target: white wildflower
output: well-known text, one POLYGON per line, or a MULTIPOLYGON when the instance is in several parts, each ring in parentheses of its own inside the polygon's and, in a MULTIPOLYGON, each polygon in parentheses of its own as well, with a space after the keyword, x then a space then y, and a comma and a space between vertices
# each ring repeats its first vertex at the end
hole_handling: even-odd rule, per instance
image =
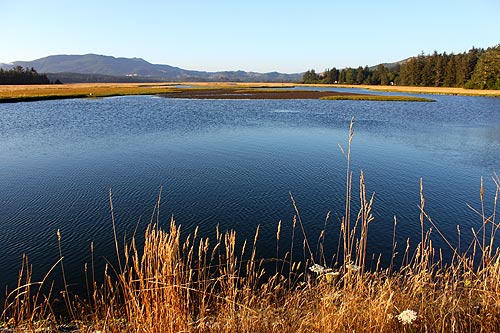
POLYGON ((350 271, 352 272, 356 272, 361 270, 361 267, 350 263, 348 264, 346 264, 346 268, 350 271))
POLYGON ((327 270, 326 268, 318 264, 314 264, 313 266, 309 267, 309 270, 317 274, 324 274, 327 270))
POLYGON ((417 318, 417 314, 415 311, 407 309, 403 311, 398 315, 396 317, 401 323, 405 325, 409 325, 413 323, 416 319, 417 318))

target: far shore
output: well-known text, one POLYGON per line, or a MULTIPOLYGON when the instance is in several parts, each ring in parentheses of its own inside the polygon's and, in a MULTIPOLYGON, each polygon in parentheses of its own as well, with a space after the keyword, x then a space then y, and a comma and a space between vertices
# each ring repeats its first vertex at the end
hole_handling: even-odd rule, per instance
MULTIPOLYGON (((199 98, 203 90, 207 94, 202 98, 235 98, 240 99, 251 98, 266 99, 321 98, 336 95, 335 99, 378 100, 395 100, 372 95, 367 93, 349 92, 329 92, 307 91, 307 87, 352 88, 365 89, 375 91, 384 91, 405 93, 480 96, 500 97, 500 91, 492 90, 472 90, 460 88, 388 86, 351 85, 312 85, 288 83, 273 83, 251 82, 247 83, 221 82, 172 82, 156 83, 88 83, 41 85, 0 85, 0 103, 19 102, 56 99, 105 97, 133 95, 158 95, 183 98, 199 98), (290 91, 284 89, 294 87, 305 88, 290 91)), ((411 97, 402 96, 396 100, 403 100, 414 101, 411 97)), ((419 97, 415 100, 420 101, 419 97)))
POLYGON ((351 88, 364 89, 376 91, 422 94, 447 95, 475 96, 496 97, 500 97, 500 90, 483 90, 448 87, 431 87, 409 86, 405 86, 389 85, 385 86, 377 85, 361 85, 319 84, 296 84, 296 86, 309 86, 337 88, 351 88))

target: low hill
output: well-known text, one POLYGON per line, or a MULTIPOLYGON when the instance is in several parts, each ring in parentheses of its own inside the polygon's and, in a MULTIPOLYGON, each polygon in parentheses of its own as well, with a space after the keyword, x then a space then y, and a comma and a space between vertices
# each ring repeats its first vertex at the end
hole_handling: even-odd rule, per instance
POLYGON ((0 69, 7 70, 9 70, 13 68, 14 66, 13 64, 1 63, 0 64, 0 69))
MULTIPOLYGON (((388 69, 390 70, 394 69, 398 66, 400 66, 407 62, 410 58, 406 58, 406 59, 390 63, 383 63, 379 64, 382 65, 388 69)), ((371 70, 375 70, 380 65, 375 65, 368 68, 371 70)))
POLYGON ((113 81, 128 81, 124 78, 135 78, 130 81, 145 81, 143 80, 164 81, 267 81, 280 82, 284 81, 289 82, 299 81, 302 77, 302 73, 287 74, 275 72, 266 73, 262 73, 239 71, 233 71, 211 72, 188 70, 168 65, 156 64, 152 64, 141 58, 119 58, 108 56, 93 54, 88 54, 84 55, 55 55, 31 61, 15 61, 12 65, 31 68, 32 66, 40 73, 50 73, 51 78, 58 78, 58 73, 65 73, 60 78, 66 78, 66 82, 71 81, 76 82, 81 79, 86 80, 97 75, 101 78, 110 79, 113 81))

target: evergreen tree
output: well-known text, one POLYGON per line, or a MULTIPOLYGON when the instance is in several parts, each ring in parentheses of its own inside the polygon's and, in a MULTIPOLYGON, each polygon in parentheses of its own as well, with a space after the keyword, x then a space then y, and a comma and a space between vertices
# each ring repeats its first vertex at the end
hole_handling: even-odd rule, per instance
POLYGON ((314 69, 312 69, 305 72, 302 79, 303 83, 317 83, 318 77, 314 69))
POLYGON ((331 69, 326 71, 326 76, 325 83, 334 84, 334 83, 338 83, 339 77, 339 72, 335 67, 331 69))
POLYGON ((370 76, 371 72, 367 65, 365 65, 365 67, 363 69, 363 80, 362 84, 370 84, 370 76))
POLYGON ((369 80, 369 84, 375 85, 379 85, 380 83, 380 73, 379 68, 383 65, 379 65, 376 67, 378 68, 373 71, 371 71, 368 80, 369 80))
POLYGON ((478 61, 480 56, 486 52, 482 49, 478 49, 473 47, 473 48, 469 50, 466 57, 467 61, 466 75, 465 79, 467 84, 468 81, 470 81, 478 61))
POLYGON ((421 51, 421 52, 417 57, 417 59, 415 71, 414 77, 415 75, 415 85, 423 85, 423 68, 424 70, 426 56, 425 56, 423 51, 421 51))
POLYGON ((345 83, 351 85, 355 83, 355 77, 356 75, 355 70, 349 67, 350 68, 347 68, 345 76, 345 83))
POLYGON ((388 85, 389 84, 388 71, 386 67, 381 64, 377 66, 377 72, 379 77, 378 84, 384 85, 388 85))
POLYGON ((454 54, 451 54, 447 63, 445 71, 445 75, 444 79, 443 86, 450 87, 451 87, 455 86, 456 80, 456 58, 454 54))
POLYGON ((400 74, 398 82, 399 85, 410 85, 408 84, 409 80, 409 67, 408 62, 412 59, 409 59, 406 63, 402 64, 401 68, 400 69, 400 74))
POLYGON ((403 85, 414 86, 419 84, 419 67, 418 62, 420 61, 416 58, 414 57, 409 59, 406 63, 402 65, 401 70, 401 84, 403 85))
POLYGON ((493 48, 489 48, 479 59, 476 66, 470 81, 470 83, 466 86, 470 88, 481 89, 500 89, 500 45, 493 48))
POLYGON ((447 56, 445 51, 443 54, 438 57, 435 69, 435 79, 434 86, 439 87, 443 86, 447 64, 447 56))
POLYGON ((356 76, 355 83, 358 84, 362 84, 365 78, 364 75, 364 69, 360 66, 359 66, 356 71, 356 76))
POLYGON ((424 65, 422 71, 421 81, 421 85, 426 86, 431 86, 434 84, 435 78, 435 68, 437 57, 437 51, 434 51, 434 54, 431 56, 426 56, 424 61, 424 65))
POLYGON ((346 69, 342 69, 340 72, 339 79, 339 83, 344 84, 346 83, 346 75, 347 71, 346 69))
POLYGON ((458 87, 464 87, 464 86, 467 81, 467 69, 468 65, 467 56, 466 54, 459 54, 456 56, 455 77, 456 81, 455 82, 455 86, 458 87))

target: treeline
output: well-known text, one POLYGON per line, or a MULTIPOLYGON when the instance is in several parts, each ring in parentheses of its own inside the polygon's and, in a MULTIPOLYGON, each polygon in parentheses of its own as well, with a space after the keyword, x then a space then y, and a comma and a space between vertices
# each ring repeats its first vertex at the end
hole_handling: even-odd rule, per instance
POLYGON ((399 65, 391 69, 388 68, 382 65, 378 65, 375 70, 367 67, 349 68, 339 70, 335 68, 326 70, 322 73, 316 73, 314 69, 307 71, 303 76, 303 83, 344 84, 357 84, 380 85, 388 85, 397 81, 399 74, 399 65))
POLYGON ((430 55, 421 54, 415 57, 410 58, 400 64, 393 65, 389 68, 381 65, 371 69, 367 67, 349 68, 338 70, 334 68, 318 74, 313 70, 307 71, 303 76, 303 83, 350 84, 384 85, 391 84, 410 86, 461 87, 475 89, 500 89, 500 45, 486 49, 473 48, 466 52, 458 54, 434 53, 430 55))
POLYGON ((4 70, 0 68, 0 84, 8 85, 10 84, 14 85, 29 84, 50 84, 51 82, 45 74, 40 74, 33 68, 24 68, 20 66, 17 66, 10 70, 4 70))

